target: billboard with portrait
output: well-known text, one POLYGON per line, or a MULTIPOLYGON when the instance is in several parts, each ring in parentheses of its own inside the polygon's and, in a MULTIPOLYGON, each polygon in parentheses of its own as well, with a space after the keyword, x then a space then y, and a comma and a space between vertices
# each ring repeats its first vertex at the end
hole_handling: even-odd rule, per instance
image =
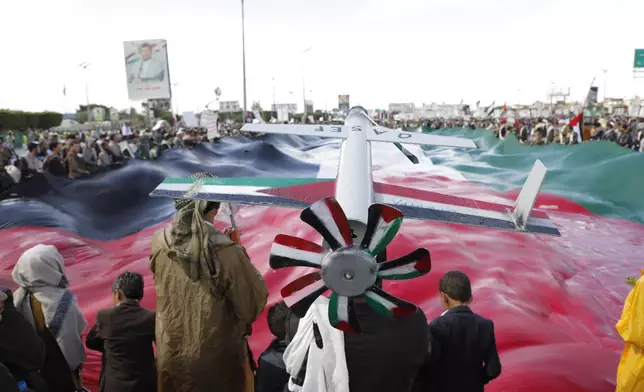
POLYGON ((347 113, 349 111, 350 107, 350 96, 348 95, 339 95, 338 98, 338 109, 343 112, 347 113))
POLYGON ((129 99, 137 101, 152 99, 171 99, 171 94, 167 50, 167 41, 162 39, 152 39, 154 40, 136 41, 124 41, 124 55, 126 71, 126 77, 129 99))

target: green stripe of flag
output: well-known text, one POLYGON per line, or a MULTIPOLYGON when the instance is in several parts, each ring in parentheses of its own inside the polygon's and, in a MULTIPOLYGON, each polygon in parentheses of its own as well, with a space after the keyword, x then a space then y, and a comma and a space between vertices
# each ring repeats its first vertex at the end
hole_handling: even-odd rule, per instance
POLYGON ((241 186, 267 188, 276 188, 308 184, 332 181, 332 179, 308 178, 207 178, 197 179, 185 177, 178 178, 166 178, 161 185, 166 184, 192 184, 200 180, 202 185, 223 186, 241 186))

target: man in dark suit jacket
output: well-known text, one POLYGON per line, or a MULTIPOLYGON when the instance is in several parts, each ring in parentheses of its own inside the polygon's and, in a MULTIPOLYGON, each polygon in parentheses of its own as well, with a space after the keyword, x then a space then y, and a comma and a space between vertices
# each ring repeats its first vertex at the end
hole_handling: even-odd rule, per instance
POLYGON ((62 149, 62 145, 58 141, 54 141, 50 143, 49 148, 51 150, 51 154, 46 158, 43 164, 43 170, 55 176, 62 177, 68 177, 68 172, 64 165, 63 160, 61 155, 62 149))
POLYGON ((258 361, 258 366, 255 377, 255 392, 283 392, 287 387, 289 376, 283 359, 283 355, 287 346, 286 339, 286 321, 291 311, 283 301, 270 307, 268 311, 267 318, 268 325, 275 338, 264 352, 260 354, 258 361))
POLYGON ((142 308, 138 302, 143 296, 144 285, 142 276, 138 273, 126 272, 117 278, 113 286, 113 297, 116 307, 100 310, 97 314, 96 323, 88 334, 86 344, 88 348, 102 352, 103 356, 100 384, 100 392, 156 392, 156 366, 153 349, 153 344, 155 336, 155 312, 142 308))
POLYGON ((446 310, 441 316, 433 320, 429 325, 430 351, 429 358, 419 374, 419 386, 414 390, 437 392, 483 392, 485 385, 500 375, 501 365, 496 346, 493 322, 472 312, 469 306, 472 300, 471 284, 467 275, 459 271, 450 271, 443 276, 439 283, 439 292, 443 306, 446 310))

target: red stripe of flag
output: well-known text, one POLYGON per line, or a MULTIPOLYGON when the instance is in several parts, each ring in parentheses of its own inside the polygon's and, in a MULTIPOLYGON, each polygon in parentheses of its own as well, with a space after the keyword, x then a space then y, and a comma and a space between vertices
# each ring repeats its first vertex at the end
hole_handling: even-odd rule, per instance
POLYGON ((284 246, 292 248, 303 251, 322 254, 326 252, 323 247, 317 244, 307 240, 283 234, 280 234, 275 237, 274 242, 284 246))
MULTIPOLYGON (((429 191, 421 190, 389 184, 374 182, 374 190, 378 193, 391 195, 448 205, 487 210, 491 211, 507 213, 511 207, 504 205, 482 201, 474 200, 456 196, 451 196, 429 191)), ((549 219, 546 213, 537 210, 533 210, 530 215, 536 218, 549 219)))
POLYGON ((569 125, 572 127, 574 127, 578 125, 582 117, 583 113, 583 111, 582 111, 570 121, 569 125))
POLYGON ((380 208, 380 215, 383 220, 387 223, 389 223, 396 219, 402 218, 403 217, 403 213, 399 210, 390 206, 386 205, 381 205, 380 208))
POLYGON ((349 225, 348 220, 341 207, 335 198, 330 197, 323 200, 330 213, 339 231, 343 238, 344 242, 343 246, 350 246, 353 242, 351 233, 351 229, 349 225))
POLYGON ((283 298, 289 297, 295 293, 316 282, 321 279, 319 272, 314 272, 303 276, 290 283, 281 289, 281 294, 283 298))

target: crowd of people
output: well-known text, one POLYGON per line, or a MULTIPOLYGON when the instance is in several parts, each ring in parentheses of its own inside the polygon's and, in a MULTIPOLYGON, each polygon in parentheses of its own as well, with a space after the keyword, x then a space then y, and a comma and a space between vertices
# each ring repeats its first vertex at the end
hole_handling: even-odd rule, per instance
MULTIPOLYGON (((188 147, 207 140, 207 131, 204 127, 188 129, 165 127, 153 130, 133 131, 127 123, 120 131, 102 133, 97 131, 74 133, 65 136, 54 133, 30 131, 25 137, 26 153, 23 157, 16 154, 14 135, 10 132, 0 138, 0 195, 9 191, 15 184, 42 173, 73 179, 82 178, 95 173, 120 167, 127 159, 155 159, 171 148, 188 147)), ((582 123, 576 131, 572 121, 549 119, 522 119, 505 118, 500 119, 478 119, 464 120, 434 119, 415 122, 385 121, 384 125, 394 128, 420 128, 432 130, 451 128, 486 129, 493 131, 496 137, 503 139, 514 133, 520 143, 534 145, 561 144, 567 145, 582 143, 582 123)), ((584 124, 591 129, 590 136, 586 141, 607 140, 636 151, 644 152, 644 120, 636 118, 623 118, 616 117, 609 119, 603 118, 584 124)), ((235 124, 220 128, 219 132, 225 135, 238 135, 241 124, 235 124)))
POLYGON ((45 173, 58 177, 73 179, 81 179, 94 174, 119 168, 129 159, 156 159, 166 151, 173 148, 189 147, 206 140, 206 130, 201 128, 191 129, 180 129, 164 128, 154 131, 145 131, 135 132, 126 126, 119 132, 114 132, 87 134, 82 132, 63 135, 46 132, 29 132, 25 139, 26 149, 22 155, 16 152, 13 133, 9 132, 4 138, 0 137, 0 199, 12 193, 12 188, 20 183, 45 173))
MULTIPOLYGON (((513 133, 521 144, 539 145, 558 144, 568 145, 582 143, 582 137, 581 126, 578 134, 571 122, 565 120, 539 119, 535 121, 507 119, 506 121, 493 122, 491 121, 473 125, 477 127, 493 130, 496 137, 503 139, 513 133)), ((635 151, 644 152, 644 120, 635 118, 618 118, 608 119, 602 118, 584 125, 590 128, 590 138, 586 141, 594 141, 603 140, 613 142, 621 146, 635 151)))

